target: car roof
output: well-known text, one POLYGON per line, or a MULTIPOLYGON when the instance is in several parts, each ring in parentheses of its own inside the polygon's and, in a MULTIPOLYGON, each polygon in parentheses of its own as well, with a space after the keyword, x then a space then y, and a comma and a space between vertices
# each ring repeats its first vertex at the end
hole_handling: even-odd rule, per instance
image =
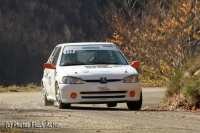
POLYGON ((109 42, 78 42, 74 43, 65 43, 59 44, 56 46, 60 46, 73 45, 101 45, 99 44, 106 45, 115 45, 113 43, 109 42))

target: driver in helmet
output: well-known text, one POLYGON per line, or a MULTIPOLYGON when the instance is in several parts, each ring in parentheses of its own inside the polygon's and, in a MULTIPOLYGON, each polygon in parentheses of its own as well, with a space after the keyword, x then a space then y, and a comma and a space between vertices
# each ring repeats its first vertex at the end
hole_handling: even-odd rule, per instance
POLYGON ((69 53, 71 54, 66 54, 65 58, 66 57, 65 59, 66 63, 71 63, 78 62, 77 55, 76 53, 69 53))
POLYGON ((97 52, 97 57, 98 61, 106 61, 104 60, 108 59, 108 52, 104 50, 101 50, 97 52))
POLYGON ((106 62, 111 63, 114 62, 110 59, 109 55, 109 52, 106 50, 100 50, 98 51, 97 51, 96 55, 95 62, 106 62))

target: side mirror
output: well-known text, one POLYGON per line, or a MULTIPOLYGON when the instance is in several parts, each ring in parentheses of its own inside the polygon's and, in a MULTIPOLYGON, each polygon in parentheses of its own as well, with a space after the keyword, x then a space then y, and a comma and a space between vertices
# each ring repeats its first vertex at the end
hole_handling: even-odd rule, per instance
POLYGON ((132 67, 135 68, 140 66, 140 62, 138 61, 133 61, 131 64, 132 67))
POLYGON ((45 63, 44 66, 44 68, 51 69, 55 69, 57 68, 50 63, 45 63))

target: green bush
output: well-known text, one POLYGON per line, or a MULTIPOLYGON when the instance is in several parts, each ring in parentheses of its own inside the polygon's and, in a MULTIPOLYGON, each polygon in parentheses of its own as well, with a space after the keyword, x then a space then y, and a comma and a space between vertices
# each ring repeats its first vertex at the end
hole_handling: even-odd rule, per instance
POLYGON ((181 79, 183 75, 183 72, 177 72, 176 74, 172 76, 167 87, 167 92, 166 90, 165 97, 167 98, 172 97, 176 94, 179 94, 181 89, 181 79))
POLYGON ((167 87, 167 90, 164 97, 164 102, 173 107, 174 108, 180 107, 181 106, 177 106, 179 102, 183 104, 180 105, 183 106, 187 109, 192 109, 199 108, 200 106, 200 74, 195 74, 195 75, 193 74, 199 70, 200 70, 200 56, 194 58, 187 62, 184 70, 181 70, 178 72, 173 76, 171 78, 167 87))
POLYGON ((200 79, 197 77, 193 77, 189 79, 188 79, 183 87, 182 92, 183 90, 183 94, 187 97, 186 98, 188 101, 191 107, 192 106, 196 106, 196 105, 200 99, 199 100, 200 92, 200 79))

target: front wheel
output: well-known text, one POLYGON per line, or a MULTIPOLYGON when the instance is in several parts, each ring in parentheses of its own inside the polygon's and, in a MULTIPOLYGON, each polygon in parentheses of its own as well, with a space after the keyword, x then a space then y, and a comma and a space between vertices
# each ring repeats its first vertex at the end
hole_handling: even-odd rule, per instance
POLYGON ((54 105, 54 101, 48 101, 47 96, 46 98, 46 94, 47 93, 43 92, 43 105, 46 106, 53 106, 54 105))
POLYGON ((71 106, 71 104, 67 104, 63 103, 60 95, 60 91, 57 83, 55 87, 56 96, 56 100, 57 106, 61 109, 69 109, 71 106))
POLYGON ((135 101, 127 102, 127 107, 131 110, 140 110, 140 109, 142 106, 142 91, 140 95, 140 100, 139 101, 135 101))

